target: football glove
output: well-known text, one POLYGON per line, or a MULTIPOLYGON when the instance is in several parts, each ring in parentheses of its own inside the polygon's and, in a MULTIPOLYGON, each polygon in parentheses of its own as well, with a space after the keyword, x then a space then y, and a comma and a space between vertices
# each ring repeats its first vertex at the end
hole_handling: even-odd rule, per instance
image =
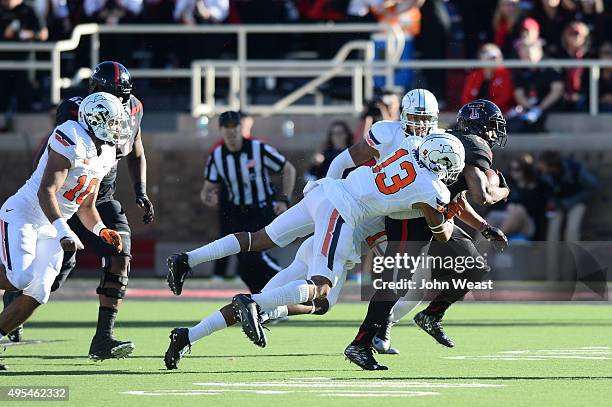
POLYGON ((117 231, 107 228, 101 230, 99 235, 102 240, 107 244, 114 246, 119 254, 122 250, 122 240, 120 235, 117 231))
POLYGON ((508 247, 508 241, 506 236, 501 229, 488 225, 481 233, 487 240, 491 242, 495 249, 500 252, 508 247))
POLYGON ((143 223, 146 224, 151 223, 154 219, 155 214, 154 213, 154 208, 152 203, 146 194, 142 195, 136 196, 136 204, 144 210, 143 219, 143 223))

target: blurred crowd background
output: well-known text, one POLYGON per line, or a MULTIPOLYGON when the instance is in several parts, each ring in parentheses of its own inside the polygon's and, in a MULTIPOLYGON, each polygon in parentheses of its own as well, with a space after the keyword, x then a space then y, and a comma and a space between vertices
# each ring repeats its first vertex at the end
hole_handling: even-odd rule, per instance
MULTIPOLYGON (((186 25, 328 23, 336 24, 381 22, 399 25, 409 37, 405 59, 442 59, 477 58, 487 60, 520 59, 536 62, 548 58, 573 59, 612 59, 612 0, 1 0, 0 17, 0 41, 55 41, 68 38, 76 25, 91 22, 110 25, 125 24, 167 24, 186 25)), ((512 131, 544 132, 547 113, 551 111, 586 112, 588 96, 588 69, 579 68, 563 69, 544 68, 527 70, 498 68, 473 70, 426 70, 398 77, 404 90, 418 86, 428 88, 437 96, 443 110, 453 110, 469 99, 487 97, 499 105, 509 117, 512 131)), ((101 44, 101 60, 113 58, 129 67, 186 68, 193 59, 236 59, 236 37, 230 34, 148 35, 114 35, 101 44)), ((365 34, 348 33, 339 35, 263 34, 248 36, 248 59, 330 59, 342 44, 353 39, 363 38, 365 34)), ((19 111, 41 110, 47 107, 48 74, 44 72, 28 79, 23 72, 5 72, 0 82, 4 95, 12 95, 0 107, 0 111, 10 108, 19 111)), ((612 69, 602 69, 599 90, 600 112, 612 112, 612 69)), ((77 68, 89 65, 88 40, 84 45, 61 64, 69 76, 77 68)), ((172 80, 152 80, 139 87, 141 93, 153 87, 156 92, 176 91, 177 83, 172 80)), ((283 95, 295 85, 289 81, 252 83, 283 95)), ((350 82, 335 81, 327 92, 335 97, 350 97, 350 82)))

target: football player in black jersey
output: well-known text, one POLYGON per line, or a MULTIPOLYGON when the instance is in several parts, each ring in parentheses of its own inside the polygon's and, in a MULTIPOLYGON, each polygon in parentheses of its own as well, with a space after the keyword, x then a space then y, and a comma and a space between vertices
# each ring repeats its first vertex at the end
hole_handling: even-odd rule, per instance
MULTIPOLYGON (((89 357, 93 360, 127 357, 133 350, 135 345, 130 341, 121 341, 113 338, 113 329, 118 310, 125 295, 128 282, 129 263, 131 258, 130 229, 127 218, 121 204, 114 198, 117 169, 116 164, 100 183, 96 207, 105 225, 119 232, 123 242, 123 250, 116 254, 109 245, 101 244, 99 239, 85 228, 75 215, 68 222, 71 228, 86 246, 94 249, 102 262, 102 275, 97 291, 100 303, 97 328, 89 349, 89 357)), ((103 61, 95 67, 89 82, 89 93, 102 91, 110 93, 120 98, 130 117, 130 138, 117 146, 117 163, 122 157, 126 158, 136 197, 136 203, 144 210, 143 221, 146 225, 154 220, 154 208, 146 193, 146 160, 142 142, 140 125, 143 115, 143 105, 132 93, 132 82, 130 72, 121 64, 114 61, 103 61)), ((56 126, 68 120, 76 121, 81 97, 73 97, 62 102, 58 107, 56 115, 56 126)), ((52 287, 52 291, 56 291, 76 265, 76 253, 72 252, 64 257, 61 271, 52 287)), ((22 331, 22 327, 9 338, 19 341, 22 331)), ((5 305, 12 299, 5 294, 5 305)), ((44 151, 38 151, 37 162, 44 151)))
MULTIPOLYGON (((462 212, 461 220, 478 230, 499 249, 503 249, 507 244, 507 239, 501 230, 490 226, 471 207, 465 198, 480 205, 490 205, 508 197, 509 189, 503 177, 499 172, 500 186, 491 185, 484 171, 491 169, 493 157, 491 148, 496 145, 504 147, 507 139, 505 120, 499 108, 491 101, 479 99, 463 106, 458 113, 456 129, 451 132, 462 141, 466 154, 466 166, 457 182, 449 186, 451 197, 457 197, 451 206, 451 211, 462 212)), ((378 344, 375 349, 381 353, 399 353, 390 346, 390 331, 393 324, 400 318, 394 319, 391 311, 395 303, 404 293, 378 289, 370 301, 367 314, 356 337, 346 349, 345 354, 349 360, 368 370, 383 370, 387 368, 377 363, 372 354, 372 344, 378 344)), ((439 293, 426 309, 415 316, 415 323, 442 344, 450 347, 454 346, 453 342, 446 336, 440 324, 443 315, 450 305, 464 296, 468 290, 444 290, 439 293)), ((405 241, 418 242, 416 250, 422 250, 421 243, 429 241, 431 233, 420 217, 416 219, 394 220, 386 219, 385 224, 389 245, 397 245, 396 252, 411 252, 415 247, 406 248, 405 241)), ((449 244, 431 244, 428 254, 438 256, 480 256, 469 235, 456 224, 449 244)), ((471 281, 479 281, 489 269, 465 270, 465 274, 471 281)), ((452 270, 433 270, 437 273, 452 273, 452 270)))

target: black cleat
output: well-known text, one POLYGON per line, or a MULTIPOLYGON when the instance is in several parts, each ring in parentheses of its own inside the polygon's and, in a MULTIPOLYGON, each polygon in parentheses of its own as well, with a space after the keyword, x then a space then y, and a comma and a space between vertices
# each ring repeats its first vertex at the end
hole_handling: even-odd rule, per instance
POLYGON ((128 357, 132 353, 136 346, 130 341, 121 341, 108 337, 100 337, 94 336, 91 343, 88 356, 92 361, 102 361, 108 359, 120 359, 128 357))
POLYGON ((445 346, 450 348, 454 347, 454 343, 445 333, 440 323, 443 315, 428 315, 421 311, 415 315, 413 319, 417 326, 418 326, 426 332, 431 336, 439 343, 445 346))
POLYGON ((380 354, 399 354, 400 352, 395 348, 391 347, 391 330, 395 322, 388 320, 383 324, 381 325, 376 334, 372 340, 372 345, 375 350, 380 354))
POLYGON ((167 264, 168 268, 167 281, 172 292, 176 295, 181 295, 184 282, 187 276, 191 275, 192 270, 188 263, 188 258, 186 253, 182 253, 178 254, 174 254, 167 258, 167 264))
POLYGON ((0 364, 0 371, 4 371, 8 370, 8 366, 3 364, 0 364))
POLYGON ((23 331, 24 333, 23 325, 20 325, 7 335, 8 340, 15 343, 20 342, 22 341, 23 337, 23 331))
POLYGON ((375 360, 371 346, 355 345, 351 344, 345 349, 344 354, 349 361, 356 364, 364 370, 388 370, 388 366, 381 365, 375 360))
POLYGON ((171 331, 169 338, 170 338, 170 343, 164 357, 165 366, 169 370, 177 369, 182 356, 186 353, 191 351, 191 346, 188 335, 188 328, 176 328, 171 331))
POLYGON ((255 301, 251 299, 250 295, 242 294, 238 294, 232 298, 232 306, 237 320, 241 321, 243 333, 255 344, 260 347, 264 348, 267 344, 266 338, 260 315, 260 307, 255 301))

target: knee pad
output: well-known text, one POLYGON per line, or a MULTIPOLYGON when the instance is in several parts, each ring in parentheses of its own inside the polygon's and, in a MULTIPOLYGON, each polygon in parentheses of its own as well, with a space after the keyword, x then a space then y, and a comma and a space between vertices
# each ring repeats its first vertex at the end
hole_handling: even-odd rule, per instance
MULTIPOLYGON (((115 274, 110 272, 110 268, 111 258, 104 257, 103 262, 104 265, 103 270, 103 274, 99 285, 96 290, 96 293, 111 298, 121 299, 125 297, 129 278, 127 274, 126 276, 115 274), (120 284, 120 288, 106 286, 109 283, 120 284)), ((127 267, 128 275, 129 273, 129 262, 127 267)))

